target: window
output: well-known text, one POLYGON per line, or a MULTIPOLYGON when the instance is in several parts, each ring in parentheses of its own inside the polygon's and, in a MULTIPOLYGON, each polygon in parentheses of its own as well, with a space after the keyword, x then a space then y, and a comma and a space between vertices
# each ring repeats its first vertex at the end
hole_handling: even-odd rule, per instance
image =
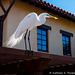
POLYGON ((63 49, 63 54, 66 55, 71 56, 71 40, 70 42, 71 38, 72 36, 73 38, 73 34, 72 33, 61 30, 60 31, 61 35, 62 33, 62 37, 63 49))
POLYGON ((62 35, 63 48, 63 54, 66 55, 71 56, 71 52, 70 43, 70 37, 65 35, 62 35))
POLYGON ((48 40, 47 33, 47 29, 46 29, 39 27, 37 29, 37 49, 40 51, 48 52, 48 43, 47 38, 48 40))

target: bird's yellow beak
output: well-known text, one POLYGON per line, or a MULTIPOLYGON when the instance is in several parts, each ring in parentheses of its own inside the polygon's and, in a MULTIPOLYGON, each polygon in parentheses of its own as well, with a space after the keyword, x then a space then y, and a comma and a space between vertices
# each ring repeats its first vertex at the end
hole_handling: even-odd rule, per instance
POLYGON ((52 16, 50 16, 50 17, 50 18, 57 19, 59 18, 52 16))

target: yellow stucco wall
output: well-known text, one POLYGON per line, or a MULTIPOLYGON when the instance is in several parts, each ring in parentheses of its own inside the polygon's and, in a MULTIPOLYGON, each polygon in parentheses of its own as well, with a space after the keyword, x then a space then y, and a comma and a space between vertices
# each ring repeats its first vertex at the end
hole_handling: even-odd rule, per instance
MULTIPOLYGON (((72 56, 74 56, 75 58, 75 45, 74 47, 75 43, 75 23, 73 22, 58 16, 51 13, 48 13, 54 16, 56 16, 60 19, 56 20, 52 19, 47 19, 46 23, 45 24, 49 26, 51 26, 52 30, 50 30, 52 31, 48 30, 48 37, 49 35, 48 39, 49 41, 48 43, 49 47, 48 49, 49 53, 53 54, 62 55, 63 55, 62 40, 62 33, 61 35, 60 30, 63 30, 68 32, 73 33, 74 37, 71 37, 71 48, 72 56)), ((4 28, 3 33, 3 43, 13 34, 17 27, 20 22, 24 17, 25 16, 30 13, 33 12, 37 12, 35 13, 39 14, 43 12, 48 12, 46 11, 34 6, 35 5, 31 5, 26 2, 22 2, 19 0, 17 1, 16 1, 9 13, 4 23, 4 27, 2 28, 4 28)), ((32 50, 38 51, 37 50, 37 27, 35 28, 31 31, 31 42, 32 50)), ((20 42, 22 43, 20 43, 13 48, 21 49, 24 49, 24 39, 20 42)), ((7 0, 10 1, 5 4, 10 4, 11 2, 11 0, 7 0)), ((3 3, 6 2, 5 0, 4 1, 3 3)))

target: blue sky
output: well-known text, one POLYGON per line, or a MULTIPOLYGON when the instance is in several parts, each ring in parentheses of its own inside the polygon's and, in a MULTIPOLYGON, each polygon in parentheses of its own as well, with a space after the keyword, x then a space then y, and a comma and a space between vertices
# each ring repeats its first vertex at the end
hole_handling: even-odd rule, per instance
POLYGON ((55 6, 60 8, 71 13, 75 15, 75 0, 42 0, 45 1, 48 3, 49 1, 49 3, 54 5, 55 6))

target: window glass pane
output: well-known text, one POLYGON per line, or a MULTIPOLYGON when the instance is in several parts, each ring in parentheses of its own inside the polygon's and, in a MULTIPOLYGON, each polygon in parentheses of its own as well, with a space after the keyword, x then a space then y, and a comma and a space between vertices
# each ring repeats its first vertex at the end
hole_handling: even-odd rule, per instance
POLYGON ((46 35, 46 31, 42 30, 42 34, 45 35, 46 35))
POLYGON ((37 47, 40 51, 41 49, 41 45, 37 45, 37 47))
POLYGON ((65 36, 62 36, 62 40, 65 40, 65 36))
POLYGON ((37 43, 40 44, 41 44, 41 40, 37 40, 37 43))
POLYGON ((41 39, 41 35, 37 34, 37 38, 40 39, 41 39))
POLYGON ((68 51, 67 50, 67 55, 70 56, 70 52, 68 51))
POLYGON ((42 45, 46 45, 46 41, 42 41, 42 45))
POLYGON ((42 46, 42 50, 46 51, 46 46, 42 46))
POLYGON ((37 33, 41 34, 41 29, 37 29, 37 33))
POLYGON ((63 47, 65 47, 66 43, 67 42, 63 41, 63 47))
POLYGON ((67 47, 66 50, 69 51, 69 47, 67 47))
POLYGON ((67 54, 65 50, 63 54, 66 55, 67 55, 67 54))
POLYGON ((66 51, 66 47, 63 47, 63 51, 66 51))
POLYGON ((66 42, 66 46, 69 46, 69 42, 66 42))
POLYGON ((42 36, 42 40, 46 40, 46 36, 42 36))
POLYGON ((66 41, 69 41, 69 39, 70 38, 66 37, 66 41))

